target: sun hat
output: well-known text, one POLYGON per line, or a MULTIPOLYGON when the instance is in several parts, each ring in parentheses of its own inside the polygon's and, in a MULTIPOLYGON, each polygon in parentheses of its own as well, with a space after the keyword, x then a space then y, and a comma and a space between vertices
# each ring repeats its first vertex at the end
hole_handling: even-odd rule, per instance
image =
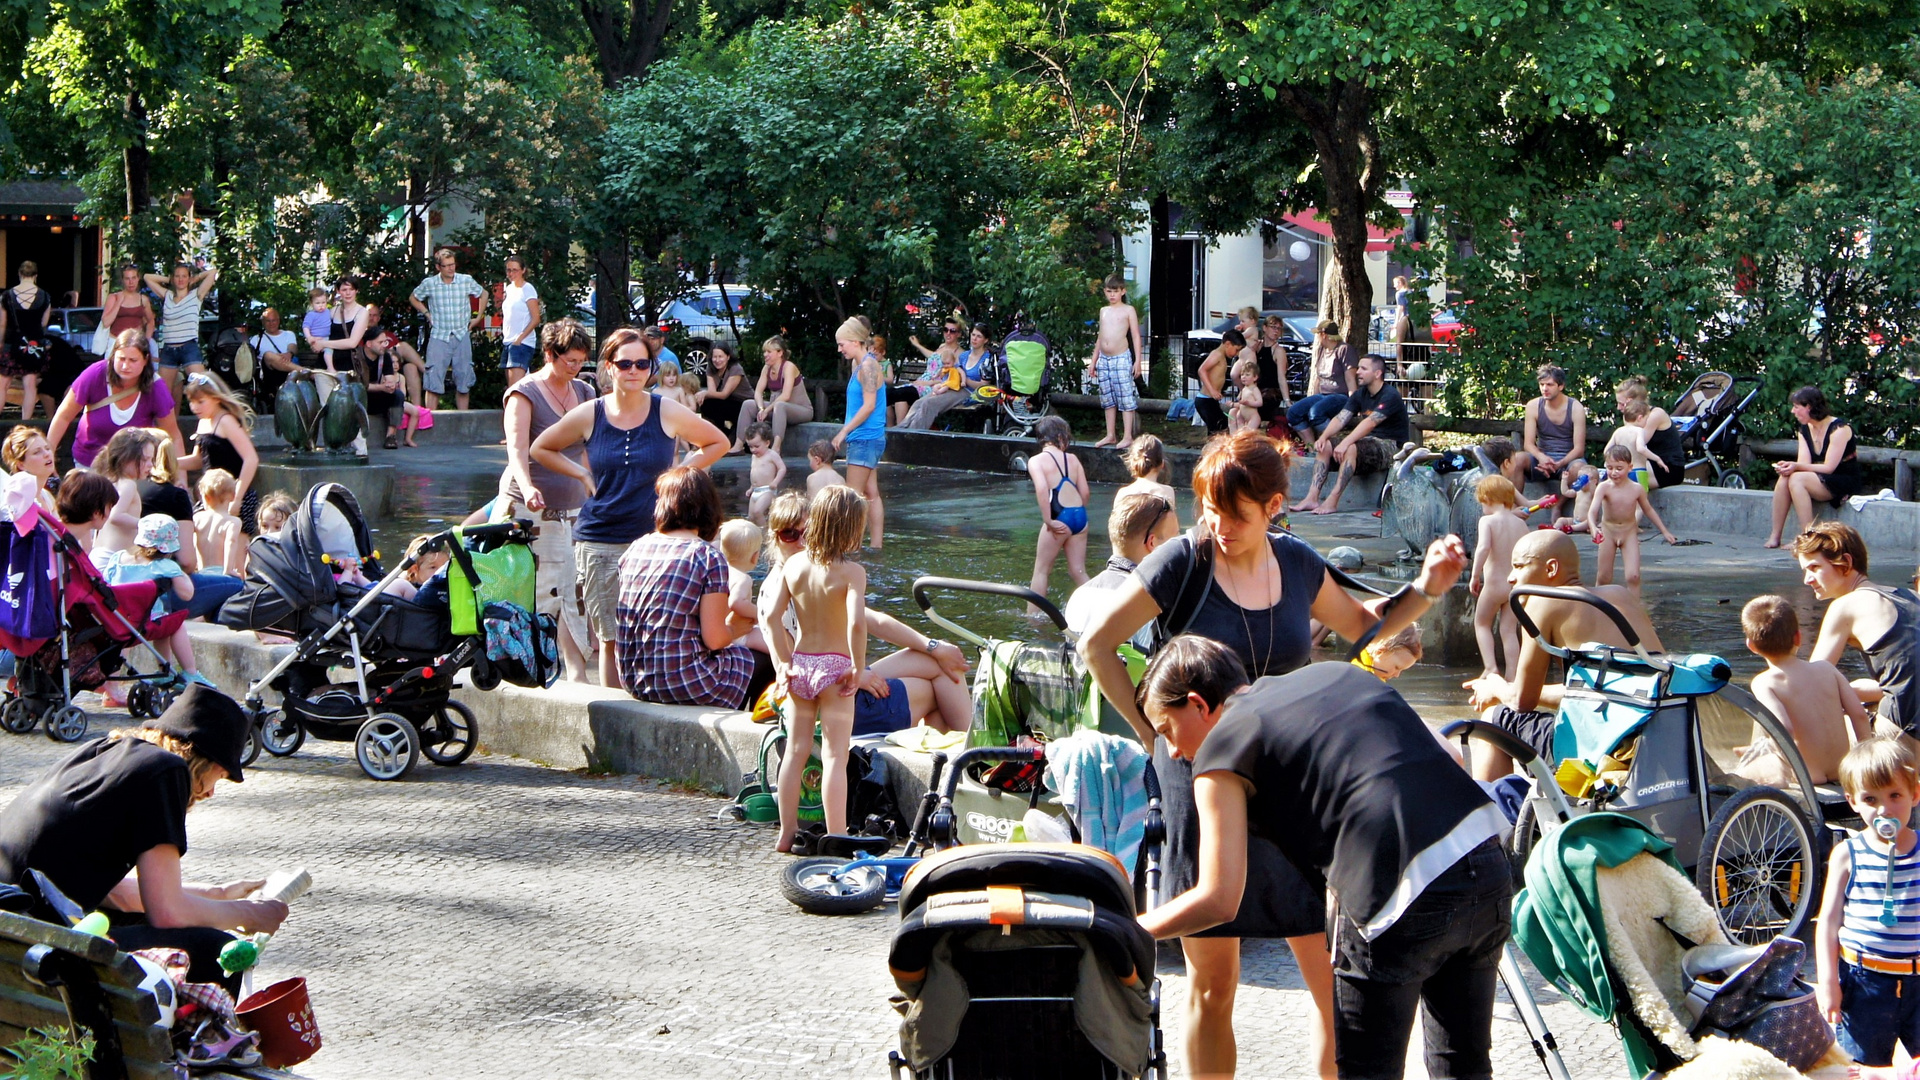
POLYGON ((148 722, 146 726, 173 736, 187 743, 200 755, 223 767, 230 781, 242 782, 242 757, 250 737, 249 721, 241 707, 230 697, 215 688, 200 683, 190 683, 158 718, 148 722))
POLYGON ((179 526, 176 520, 166 514, 156 513, 140 517, 135 540, 135 546, 152 548, 163 553, 174 553, 180 550, 179 526))

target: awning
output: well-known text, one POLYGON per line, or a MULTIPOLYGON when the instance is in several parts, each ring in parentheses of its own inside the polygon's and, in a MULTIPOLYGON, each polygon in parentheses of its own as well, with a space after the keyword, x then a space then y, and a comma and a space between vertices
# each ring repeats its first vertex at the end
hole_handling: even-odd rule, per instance
POLYGON ((0 217, 21 217, 37 218, 44 222, 48 215, 60 220, 51 223, 63 223, 74 216, 78 205, 84 197, 84 193, 77 185, 59 181, 40 181, 28 180, 0 184, 0 217))
MULTIPOLYGON (((1281 222, 1324 239, 1332 236, 1331 226, 1320 220, 1312 210, 1284 214, 1281 222)), ((1369 222, 1366 250, 1370 252, 1392 250, 1404 229, 1383 230, 1369 222)))

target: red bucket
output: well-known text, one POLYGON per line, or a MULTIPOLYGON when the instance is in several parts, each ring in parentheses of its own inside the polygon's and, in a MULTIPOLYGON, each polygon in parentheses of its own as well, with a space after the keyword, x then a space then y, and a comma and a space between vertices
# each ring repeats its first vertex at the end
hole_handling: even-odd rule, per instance
POLYGON ((290 978, 249 995, 237 1004, 237 1018, 247 1028, 260 1034, 259 1047, 266 1065, 273 1068, 284 1068, 305 1061, 320 1049, 322 1044, 303 978, 290 978))

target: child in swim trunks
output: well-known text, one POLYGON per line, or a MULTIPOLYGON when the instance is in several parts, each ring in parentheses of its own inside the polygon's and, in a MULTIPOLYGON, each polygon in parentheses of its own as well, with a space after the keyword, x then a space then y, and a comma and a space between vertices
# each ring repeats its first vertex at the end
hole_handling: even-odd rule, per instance
POLYGON ((1124 452, 1133 442, 1139 398, 1133 379, 1144 376, 1143 348, 1137 311, 1127 302, 1127 282, 1118 275, 1110 275, 1102 286, 1108 304, 1101 309, 1095 352, 1088 366, 1088 376, 1097 383, 1106 423, 1105 437, 1095 446, 1113 445, 1124 452), (1116 412, 1123 417, 1123 435, 1116 444, 1114 431, 1116 412))
POLYGON ((751 453, 750 480, 752 486, 749 494, 748 517, 755 525, 764 527, 776 490, 785 477, 787 469, 782 458, 772 446, 773 439, 771 426, 757 422, 747 426, 743 440, 751 453))
POLYGON ((1082 463, 1068 451, 1072 432, 1064 419, 1052 415, 1041 418, 1034 431, 1039 451, 1029 460, 1028 469, 1042 516, 1031 587, 1037 595, 1047 596, 1051 572, 1063 549, 1067 556, 1069 572, 1075 586, 1087 582, 1086 561, 1089 489, 1082 463))
POLYGON ((798 799, 817 725, 823 730, 821 799, 828 833, 846 833, 847 767, 857 691, 866 673, 867 622, 864 596, 868 579, 864 568, 845 557, 859 548, 867 519, 866 500, 851 488, 831 485, 814 497, 808 510, 804 550, 781 563, 776 594, 762 625, 792 705, 787 744, 777 787, 780 828, 775 850, 789 852, 798 829, 798 799), (787 631, 783 617, 790 606, 795 611, 799 629, 797 639, 787 631))

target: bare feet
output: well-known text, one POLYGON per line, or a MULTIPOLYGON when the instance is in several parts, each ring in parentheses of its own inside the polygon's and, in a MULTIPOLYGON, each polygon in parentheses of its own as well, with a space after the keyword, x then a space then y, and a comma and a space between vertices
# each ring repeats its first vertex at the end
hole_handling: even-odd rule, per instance
POLYGON ((407 447, 417 447, 419 444, 409 435, 403 444, 407 447))
POLYGON ((787 854, 791 854, 793 845, 794 837, 790 835, 778 839, 775 848, 776 853, 787 854))
POLYGON ((1131 444, 1131 440, 1114 443, 1113 446, 1117 451, 1124 451, 1130 448, 1131 444))
POLYGON ((1092 445, 1096 448, 1099 448, 1114 445, 1115 441, 1113 436, 1109 435, 1092 445))
POLYGON ((1303 500, 1289 507, 1289 512, 1308 512, 1317 510, 1319 503, 1314 500, 1303 500))
POLYGON ((1336 505, 1330 503, 1320 505, 1312 509, 1311 513, 1315 515, 1326 515, 1338 512, 1338 509, 1336 505))
POLYGON ((1776 536, 1770 538, 1763 543, 1763 548, 1770 549, 1779 549, 1782 545, 1780 538, 1776 536))

